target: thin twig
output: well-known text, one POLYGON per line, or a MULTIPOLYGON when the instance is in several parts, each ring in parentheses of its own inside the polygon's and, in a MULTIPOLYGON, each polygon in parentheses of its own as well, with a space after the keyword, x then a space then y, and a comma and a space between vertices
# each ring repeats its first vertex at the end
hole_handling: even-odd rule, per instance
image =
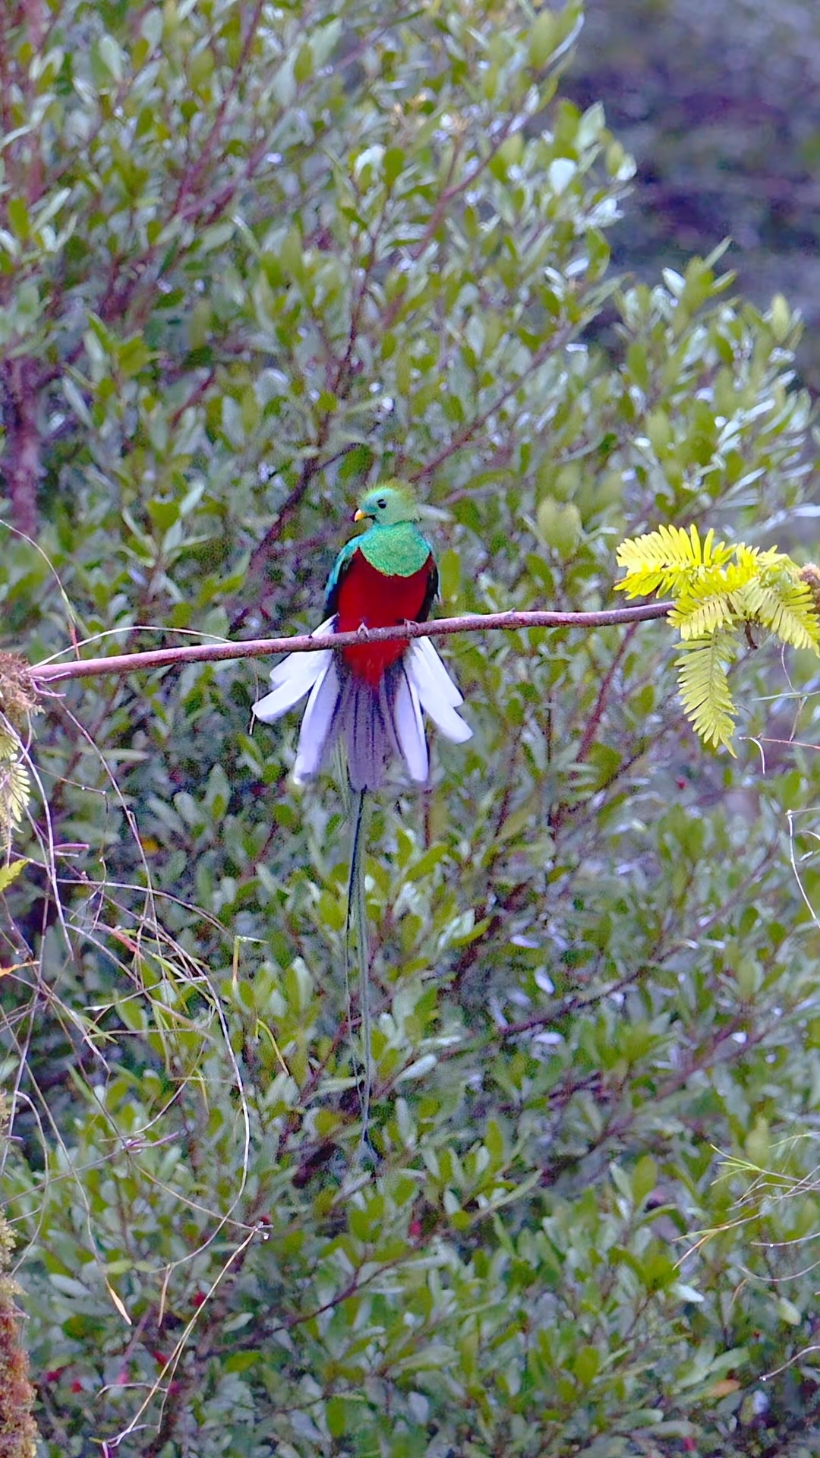
POLYGON ((537 628, 589 628, 654 620, 665 618, 674 605, 667 601, 633 607, 590 612, 518 611, 490 614, 474 614, 422 623, 408 622, 394 627, 367 629, 318 637, 307 634, 236 642, 209 643, 177 648, 168 648, 64 663, 44 662, 31 667, 32 678, 39 683, 185 665, 192 662, 223 661, 293 652, 312 652, 361 645, 362 641, 379 642, 431 636, 448 636, 456 633, 537 628))
POLYGON ((634 624, 623 637, 609 667, 601 680, 594 708, 588 718, 576 759, 576 764, 585 761, 593 742, 606 706, 607 699, 616 673, 624 657, 634 633, 634 624))

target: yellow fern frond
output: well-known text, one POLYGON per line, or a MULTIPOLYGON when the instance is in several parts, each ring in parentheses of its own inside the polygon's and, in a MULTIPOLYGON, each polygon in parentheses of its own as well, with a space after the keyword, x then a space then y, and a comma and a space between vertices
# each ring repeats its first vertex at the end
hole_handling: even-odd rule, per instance
POLYGON ((789 572, 778 571, 761 577, 749 583, 737 597, 738 606, 744 617, 767 628, 789 646, 812 649, 816 653, 820 652, 820 628, 809 586, 789 572))
POLYGON ((24 740, 30 733, 31 716, 39 710, 39 698, 28 664, 17 655, 0 651, 0 848, 8 852, 13 831, 25 816, 30 796, 30 779, 25 760, 24 740))
POLYGON ((680 632, 683 651, 676 661, 682 702, 695 731, 708 744, 733 750, 734 712, 726 670, 737 655, 743 624, 760 624, 789 646, 811 649, 820 656, 820 569, 810 566, 801 570, 777 548, 763 549, 716 541, 712 530, 702 541, 694 524, 687 530, 669 525, 621 544, 616 558, 627 574, 615 587, 631 597, 653 593, 668 593, 674 600, 668 619, 680 632))
POLYGON ((25 765, 19 761, 8 766, 7 776, 3 776, 5 783, 0 782, 4 796, 4 808, 12 825, 18 825, 24 817, 30 796, 31 786, 29 774, 25 765))
POLYGON ((23 759, 22 743, 10 730, 0 730, 0 847, 7 849, 11 839, 11 833, 24 817, 30 795, 30 778, 23 759))
POLYGON ((700 638, 738 621, 731 594, 724 592, 715 593, 704 601, 691 592, 682 595, 675 607, 669 614, 669 621, 678 628, 684 641, 700 638))
POLYGON ((28 863, 28 859, 18 859, 0 867, 0 893, 4 892, 17 878, 24 869, 28 863))
POLYGON ((669 621, 678 628, 684 640, 694 639, 740 621, 749 616, 743 596, 744 591, 759 573, 756 550, 743 548, 740 560, 719 566, 702 567, 696 580, 682 586, 674 608, 670 611, 669 621))
POLYGON ((743 553, 754 553, 757 568, 761 571, 785 568, 794 571, 794 564, 790 558, 776 547, 768 549, 751 549, 740 543, 738 550, 738 557, 743 553))
POLYGON ((737 647, 734 634, 726 630, 720 630, 701 638, 688 641, 676 663, 678 670, 679 692, 685 711, 697 734, 707 743, 716 747, 725 746, 733 756, 734 708, 728 684, 727 669, 736 656, 737 647))
POLYGON ((617 550, 617 562, 628 573, 615 587, 631 597, 659 592, 676 595, 682 588, 699 580, 712 569, 719 569, 732 558, 734 547, 716 540, 712 529, 702 541, 696 527, 693 523, 688 530, 674 526, 663 525, 653 532, 623 542, 617 550))

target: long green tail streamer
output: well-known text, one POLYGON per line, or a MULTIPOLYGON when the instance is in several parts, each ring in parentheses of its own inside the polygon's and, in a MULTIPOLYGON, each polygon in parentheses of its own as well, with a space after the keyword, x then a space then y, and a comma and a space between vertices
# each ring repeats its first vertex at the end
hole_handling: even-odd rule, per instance
POLYGON ((371 1099, 373 1082, 368 950, 365 869, 365 819, 366 791, 354 791, 351 797, 351 820, 352 830, 345 929, 345 979, 350 1000, 351 928, 355 928, 359 977, 360 1021, 362 1052, 362 1076, 360 1086, 360 1099, 362 1123, 361 1145, 363 1152, 372 1150, 369 1137, 371 1099))

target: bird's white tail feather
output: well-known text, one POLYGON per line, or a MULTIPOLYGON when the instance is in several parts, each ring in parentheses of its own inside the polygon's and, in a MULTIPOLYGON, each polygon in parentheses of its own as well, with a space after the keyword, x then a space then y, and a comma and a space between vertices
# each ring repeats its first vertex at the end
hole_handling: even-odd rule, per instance
MULTIPOLYGON (((333 653, 329 649, 315 652, 289 654, 270 673, 271 691, 253 705, 252 711, 256 717, 265 722, 273 722, 300 701, 326 673, 333 660, 333 653)), ((336 620, 335 616, 326 620, 312 633, 312 637, 325 637, 333 632, 336 620)))
POLYGON ((393 703, 394 713, 394 725, 400 752, 411 778, 418 783, 423 783, 427 780, 429 771, 429 759, 420 701, 415 686, 409 678, 402 662, 393 703))
POLYGON ((338 732, 338 714, 340 702, 340 682, 336 664, 331 653, 330 662, 324 673, 315 683, 311 691, 302 721, 297 756, 293 771, 294 780, 299 783, 314 776, 318 771, 338 732))
POLYGON ((426 639, 415 639, 405 657, 407 676, 416 689, 421 705, 442 733, 453 742, 459 743, 471 738, 472 730, 455 710, 464 701, 432 644, 426 639))
MULTIPOLYGON (((300 783, 318 773, 335 741, 340 738, 346 754, 351 787, 356 791, 375 790, 382 782, 388 761, 393 753, 402 759, 412 780, 424 784, 430 769, 423 720, 424 710, 443 734, 454 742, 465 742, 473 732, 456 711, 463 698, 429 639, 414 639, 400 660, 389 666, 376 688, 357 676, 332 649, 288 656, 271 672, 272 691, 253 706, 256 717, 270 723, 309 694, 301 728, 293 777, 300 783)), ((312 636, 332 636, 335 618, 329 618, 312 636)))

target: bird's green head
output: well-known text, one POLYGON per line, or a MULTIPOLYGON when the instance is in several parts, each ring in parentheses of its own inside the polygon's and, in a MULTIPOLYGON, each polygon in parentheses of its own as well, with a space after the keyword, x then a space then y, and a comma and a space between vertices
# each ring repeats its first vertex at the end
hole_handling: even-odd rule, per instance
POLYGON ((419 519, 418 506, 410 487, 397 481, 389 481, 371 488, 361 499, 354 517, 355 522, 367 519, 378 525, 393 525, 404 522, 413 522, 419 519))

